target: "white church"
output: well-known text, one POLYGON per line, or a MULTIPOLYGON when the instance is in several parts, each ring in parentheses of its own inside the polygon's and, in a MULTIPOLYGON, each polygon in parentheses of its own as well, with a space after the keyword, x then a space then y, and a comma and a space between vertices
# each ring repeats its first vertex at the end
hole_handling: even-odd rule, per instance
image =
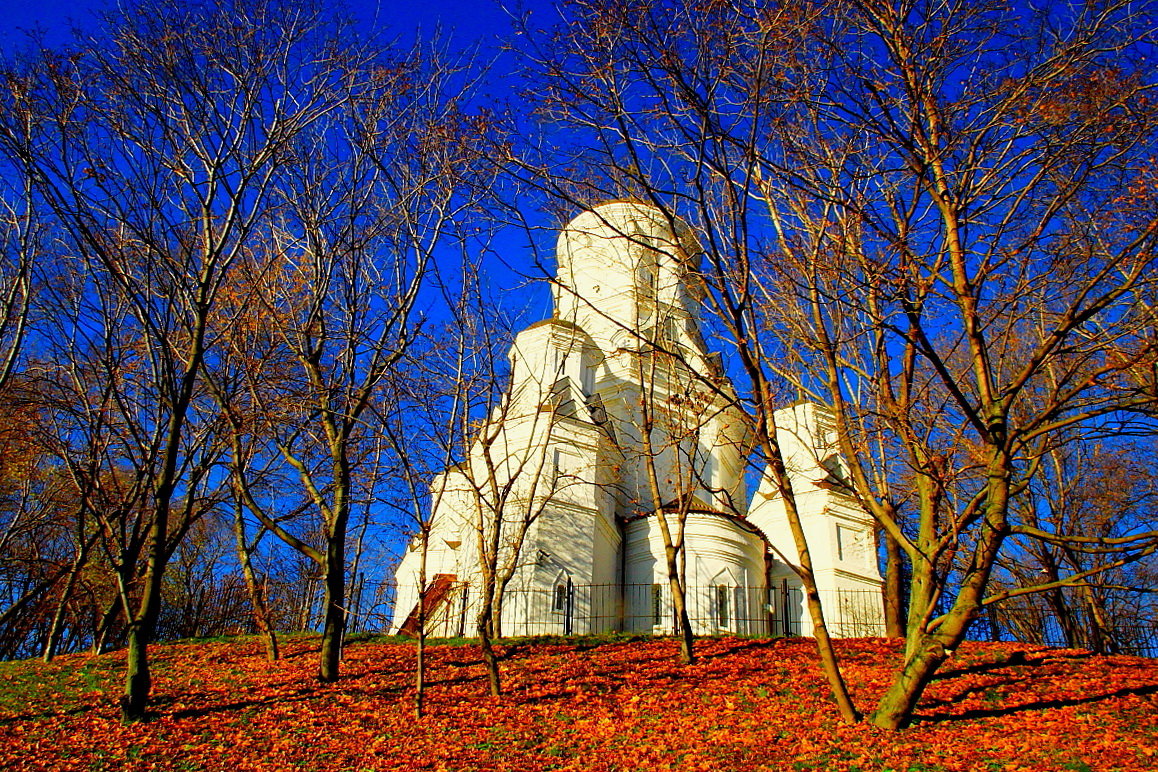
MULTIPOLYGON (((676 560, 695 634, 809 635, 811 627, 794 565, 797 553, 775 485, 765 476, 751 495, 747 489, 750 425, 716 356, 709 352, 699 330, 698 249, 693 235, 649 205, 616 200, 579 215, 558 236, 552 316, 519 333, 510 352, 511 388, 472 439, 466 460, 438 476, 432 488, 433 513, 425 557, 425 590, 420 592, 423 550, 419 539, 411 543, 396 572, 395 632, 415 632, 421 600, 428 635, 473 635, 484 584, 484 557, 507 582, 501 605, 500 635, 578 634, 614 631, 672 634, 678 625, 673 611, 660 512, 674 541, 683 541, 676 560)), ((803 523, 830 631, 840 637, 883 635, 883 608, 872 521, 844 486, 831 418, 821 406, 802 402, 776 412, 780 442, 803 523)))

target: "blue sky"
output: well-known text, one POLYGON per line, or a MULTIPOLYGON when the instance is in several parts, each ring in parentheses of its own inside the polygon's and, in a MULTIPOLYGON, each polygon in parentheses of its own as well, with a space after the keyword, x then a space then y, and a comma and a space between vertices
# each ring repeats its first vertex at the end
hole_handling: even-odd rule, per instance
MULTIPOLYGON (((397 39, 403 42, 415 34, 449 36, 451 45, 460 48, 480 46, 480 61, 492 63, 489 93, 501 92, 513 82, 500 72, 513 63, 513 57, 498 55, 500 40, 509 37, 512 17, 529 12, 535 26, 548 26, 557 18, 553 0, 336 0, 360 22, 389 40, 397 39)), ((89 27, 101 11, 132 8, 141 3, 186 3, 198 0, 0 0, 0 59, 27 45, 29 33, 39 29, 49 47, 62 46, 70 40, 73 26, 89 27)), ((529 253, 525 237, 521 239, 503 238, 496 246, 503 259, 491 266, 491 286, 505 291, 505 303, 515 315, 533 321, 550 314, 550 301, 545 285, 538 282, 529 283, 502 262, 520 266, 526 263, 529 253)), ((532 223, 537 227, 550 229, 554 223, 545 217, 532 223)), ((553 241, 553 232, 544 239, 545 245, 553 241)), ((206 0, 228 5, 231 0, 206 0)), ((248 0, 232 0, 242 4, 248 0)))
MULTIPOLYGON (((491 58, 484 52, 497 50, 499 39, 508 33, 511 16, 497 0, 436 0, 409 2, 397 0, 351 0, 345 4, 357 20, 383 34, 387 39, 398 38, 404 40, 419 32, 428 35, 438 31, 451 37, 454 47, 483 46, 483 60, 491 58)), ((167 2, 175 4, 195 0, 86 0, 0 0, 0 59, 26 46, 30 33, 39 29, 49 47, 63 46, 70 41, 73 27, 92 27, 97 12, 125 7, 128 14, 139 2, 167 2)), ((503 307, 528 323, 550 314, 549 294, 544 282, 529 282, 497 260, 492 260, 486 275, 495 294, 502 297, 503 307)), ((528 252, 525 233, 522 238, 504 237, 493 245, 505 261, 520 267, 525 265, 528 252)), ((440 317, 441 296, 432 290, 419 299, 418 313, 434 318, 440 317)), ((535 0, 526 4, 534 8, 535 17, 546 20, 552 13, 550 0, 535 0)), ((380 536, 386 548, 400 547, 401 534, 386 528, 380 536)), ((544 215, 535 226, 548 230, 552 224, 544 215)), ((543 240, 551 243, 554 234, 544 231, 543 240)))
MULTIPOLYGON (((510 8, 531 7, 536 14, 549 15, 551 3, 540 0, 524 3, 492 0, 351 0, 347 5, 357 18, 368 24, 383 26, 393 34, 408 35, 419 29, 430 31, 439 26, 462 44, 486 42, 502 34, 507 29, 510 8)), ((95 10, 117 6, 116 0, 0 0, 0 45, 6 50, 23 38, 22 30, 30 30, 38 27, 44 31, 51 45, 66 39, 71 21, 83 25, 90 21, 95 10)))

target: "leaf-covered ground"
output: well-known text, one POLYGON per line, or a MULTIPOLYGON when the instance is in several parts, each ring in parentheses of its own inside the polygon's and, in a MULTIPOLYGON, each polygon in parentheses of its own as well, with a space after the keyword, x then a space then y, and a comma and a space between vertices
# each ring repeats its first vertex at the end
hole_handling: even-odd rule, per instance
MULTIPOLYGON (((155 717, 143 724, 123 726, 115 709, 123 655, 69 656, 49 665, 33 661, 0 664, 0 767, 27 770, 583 770, 975 770, 1149 770, 1158 768, 1158 669, 1152 660, 1010 645, 963 645, 927 692, 914 727, 899 734, 840 724, 817 669, 811 640, 701 640, 699 662, 684 669, 674 663, 675 643, 669 640, 508 645, 504 663, 508 695, 488 698, 476 646, 433 647, 428 717, 416 721, 412 714, 412 645, 364 642, 349 645, 341 683, 322 687, 315 683, 317 640, 300 638, 287 643, 287 659, 269 664, 255 639, 155 647, 155 717)), ((892 641, 858 640, 839 643, 848 678, 863 707, 878 694, 898 653, 892 641)))

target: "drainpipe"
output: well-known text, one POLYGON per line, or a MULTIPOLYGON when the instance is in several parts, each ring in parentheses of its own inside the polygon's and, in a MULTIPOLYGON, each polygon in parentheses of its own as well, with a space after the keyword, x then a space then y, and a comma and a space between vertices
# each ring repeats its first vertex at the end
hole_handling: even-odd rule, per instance
POLYGON ((625 632, 627 611, 626 606, 626 597, 628 590, 626 582, 627 540, 626 521, 616 513, 613 518, 620 536, 618 576, 618 596, 616 600, 617 610, 615 623, 618 632, 625 632))

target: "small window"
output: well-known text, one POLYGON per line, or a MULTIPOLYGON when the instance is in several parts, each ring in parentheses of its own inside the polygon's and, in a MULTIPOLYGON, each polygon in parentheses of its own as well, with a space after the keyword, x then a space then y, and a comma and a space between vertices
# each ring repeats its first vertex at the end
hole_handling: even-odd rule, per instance
POLYGON ((844 540, 845 536, 844 532, 845 530, 839 523, 836 527, 836 536, 837 556, 839 560, 845 560, 844 551, 844 540))
POLYGON ((653 625, 661 625, 663 621, 663 600, 662 585, 658 584, 652 584, 652 613, 653 625))
POLYGON ((642 297, 649 298, 655 297, 659 277, 657 267, 653 265, 644 265, 640 267, 639 276, 639 292, 642 297))
POLYGON ((848 470, 842 458, 839 453, 834 453, 821 460, 821 465, 827 473, 827 482, 837 484, 846 488, 852 488, 851 479, 849 475, 848 470))
POLYGON ((582 391, 586 395, 592 395, 595 391, 595 383, 596 369, 593 363, 583 358, 581 360, 581 373, 580 378, 582 391))
POLYGON ((568 596, 567 585, 564 583, 559 583, 555 586, 553 610, 557 612, 562 612, 566 610, 568 596))
POLYGON ((727 627, 730 623, 730 588, 725 585, 720 585, 716 587, 716 599, 717 621, 719 627, 727 627))

